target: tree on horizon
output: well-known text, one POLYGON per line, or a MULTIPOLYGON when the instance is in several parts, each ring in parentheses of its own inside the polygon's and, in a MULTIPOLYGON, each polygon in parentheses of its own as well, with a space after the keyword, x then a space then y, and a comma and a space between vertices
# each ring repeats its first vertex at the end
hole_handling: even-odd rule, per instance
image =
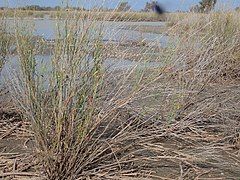
POLYGON ((118 7, 115 9, 118 11, 128 11, 132 8, 131 7, 127 1, 119 3, 118 7))
POLYGON ((196 4, 198 5, 191 6, 189 10, 190 12, 197 13, 201 12, 200 7, 200 5, 196 4))
POLYGON ((201 12, 206 12, 207 13, 214 9, 215 6, 217 2, 217 0, 203 0, 198 4, 200 4, 200 8, 199 6, 201 12))
POLYGON ((153 9, 154 5, 158 4, 157 3, 157 1, 152 1, 150 2, 146 2, 144 9, 141 11, 147 12, 151 12, 153 9))

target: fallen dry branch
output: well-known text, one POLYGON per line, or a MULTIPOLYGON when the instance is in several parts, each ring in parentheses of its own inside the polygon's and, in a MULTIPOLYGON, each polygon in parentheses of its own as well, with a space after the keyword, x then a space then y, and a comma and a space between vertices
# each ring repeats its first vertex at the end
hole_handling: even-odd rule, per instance
POLYGON ((14 131, 22 125, 22 122, 19 122, 19 123, 9 130, 4 134, 0 136, 0 140, 1 140, 7 137, 8 136, 14 131))
POLYGON ((0 174, 0 177, 3 178, 7 177, 8 176, 21 176, 30 177, 28 176, 33 177, 35 177, 33 176, 38 177, 40 176, 38 174, 23 172, 12 172, 10 173, 4 173, 0 174))

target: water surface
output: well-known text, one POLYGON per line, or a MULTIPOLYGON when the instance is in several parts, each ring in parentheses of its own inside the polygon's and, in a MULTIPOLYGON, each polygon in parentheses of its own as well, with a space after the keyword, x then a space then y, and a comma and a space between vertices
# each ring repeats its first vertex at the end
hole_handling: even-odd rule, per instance
MULTIPOLYGON (((97 21, 99 22, 94 22, 96 27, 99 26, 103 27, 103 37, 104 41, 116 41, 118 42, 123 40, 128 41, 132 41, 145 40, 146 42, 150 42, 155 41, 160 43, 160 44, 164 46, 166 44, 168 37, 164 35, 152 33, 146 33, 140 32, 136 30, 129 30, 124 27, 133 26, 154 26, 152 27, 160 26, 160 27, 165 25, 165 23, 163 22, 123 22, 101 21, 97 21)), ((8 19, 9 30, 10 32, 15 30, 16 29, 16 25, 18 22, 20 26, 24 26, 28 30, 33 31, 33 35, 40 36, 48 40, 51 40, 56 39, 58 31, 58 27, 62 28, 64 27, 64 20, 44 19, 28 19, 20 20, 8 19)), ((88 22, 80 21, 80 26, 82 26, 82 23, 86 23, 88 22)), ((63 28, 62 31, 63 32, 64 32, 63 28)))
MULTIPOLYGON (((136 26, 141 26, 141 25, 154 27, 159 26, 163 26, 166 24, 163 22, 120 22, 102 21, 96 22, 96 26, 103 27, 103 41, 109 41, 118 43, 124 41, 136 41, 143 40, 150 43, 158 43, 162 45, 162 46, 166 45, 168 41, 168 37, 164 36, 160 34, 150 33, 143 33, 136 30, 129 30, 124 28, 131 25, 136 26)), ((58 30, 57 25, 58 23, 59 27, 64 26, 64 20, 45 19, 21 20, 8 19, 9 32, 14 32, 16 28, 16 23, 23 27, 28 31, 32 31, 34 35, 43 37, 48 40, 54 40, 57 36, 58 30)), ((113 71, 116 70, 122 70, 129 69, 134 67, 145 68, 153 68, 158 67, 163 65, 156 62, 136 62, 130 59, 124 59, 108 58, 104 60, 103 66, 107 70, 113 71)), ((8 60, 3 69, 1 75, 1 82, 4 77, 11 78, 10 71, 18 72, 20 67, 19 68, 18 57, 16 56, 11 56, 8 60)), ((38 61, 37 65, 39 69, 45 67, 49 70, 51 66, 51 55, 40 55, 35 57, 38 61)))

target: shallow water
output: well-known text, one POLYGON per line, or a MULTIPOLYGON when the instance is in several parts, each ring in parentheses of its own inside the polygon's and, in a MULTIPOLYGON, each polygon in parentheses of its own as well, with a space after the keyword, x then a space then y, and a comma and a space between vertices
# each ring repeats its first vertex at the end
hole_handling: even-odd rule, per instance
MULTIPOLYGON (((146 42, 150 42, 154 41, 159 42, 162 46, 166 45, 168 37, 164 35, 151 33, 144 33, 137 31, 133 30, 129 30, 125 28, 124 27, 132 25, 135 26, 142 26, 140 25, 149 26, 163 26, 166 24, 163 22, 122 22, 102 21, 98 21, 96 26, 102 26, 103 28, 103 37, 104 41, 122 41, 123 39, 126 41, 132 41, 145 40, 146 42)), ((45 19, 30 19, 18 20, 16 21, 12 19, 8 19, 9 30, 10 32, 14 30, 14 28, 18 22, 20 26, 23 26, 27 29, 34 32, 33 33, 34 35, 44 37, 45 39, 52 40, 56 38, 58 33, 57 30, 58 30, 57 25, 58 24, 63 27, 65 22, 63 20, 45 19)), ((83 23, 83 20, 82 22, 79 23, 83 23)))
MULTIPOLYGON (((148 69, 155 68, 163 66, 163 64, 156 62, 138 62, 126 59, 108 58, 103 63, 103 68, 107 71, 114 72, 112 71, 124 70, 128 70, 133 68, 148 69)), ((0 83, 4 83, 6 81, 12 80, 10 79, 17 75, 20 69, 20 65, 19 63, 18 56, 11 56, 5 65, 1 72, 0 79, 0 83)), ((36 68, 39 72, 39 75, 48 74, 49 71, 51 71, 51 56, 47 55, 39 55, 37 56, 36 57, 37 61, 36 68)), ((89 67, 91 68, 93 64, 93 63, 90 59, 89 62, 89 67)))
MULTIPOLYGON (((135 67, 142 68, 149 68, 160 67, 161 65, 160 63, 156 62, 138 62, 126 59, 108 58, 103 62, 103 67, 107 70, 113 71, 116 70, 121 70, 130 69, 135 67)), ((2 70, 2 75, 7 74, 7 72, 11 69, 15 71, 18 71, 20 67, 19 62, 18 56, 11 56, 7 62, 2 70)), ((51 56, 47 55, 38 55, 37 57, 36 55, 37 65, 36 63, 37 69, 39 69, 45 67, 49 70, 50 70, 51 66, 51 56)), ((91 67, 93 63, 89 58, 89 66, 91 67)))
MULTIPOLYGON (((142 33, 138 31, 132 30, 128 30, 124 27, 129 25, 138 26, 144 25, 145 26, 163 26, 166 24, 163 22, 117 22, 103 21, 101 22, 97 22, 99 26, 102 25, 104 34, 102 39, 105 41, 113 41, 118 42, 123 40, 130 41, 144 40, 145 42, 154 43, 160 43, 163 47, 168 43, 168 38, 160 34, 148 33, 142 33)), ((34 35, 44 37, 45 39, 52 40, 56 38, 57 30, 57 22, 63 25, 64 21, 60 21, 52 19, 36 19, 30 20, 26 19, 18 21, 21 27, 25 27, 27 31, 28 30, 32 31, 34 35)), ((152 68, 162 66, 162 64, 155 62, 136 62, 131 60, 125 59, 108 58, 104 62, 104 68, 110 70, 109 71, 130 69, 136 66, 140 68, 152 68)), ((0 81, 3 82, 3 80, 12 76, 9 72, 13 71, 17 72, 19 69, 18 56, 11 56, 5 65, 1 73, 0 81)), ((40 55, 36 57, 38 61, 38 68, 41 68, 45 65, 46 68, 50 68, 49 64, 51 64, 50 62, 51 56, 47 55, 40 55)), ((8 19, 9 31, 10 32, 14 31, 17 23, 12 19, 8 19)))

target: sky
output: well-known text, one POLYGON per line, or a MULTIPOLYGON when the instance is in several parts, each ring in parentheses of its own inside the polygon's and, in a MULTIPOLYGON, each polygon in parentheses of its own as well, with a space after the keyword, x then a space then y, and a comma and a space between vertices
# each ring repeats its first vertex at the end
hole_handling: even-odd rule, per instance
MULTIPOLYGON (((54 6, 61 5, 61 2, 64 1, 66 2, 68 0, 0 0, 0 6, 8 6, 12 7, 21 6, 31 5, 50 6, 54 6)), ((170 11, 170 12, 179 10, 183 11, 187 11, 192 6, 198 4, 200 0, 158 0, 159 3, 162 4, 165 9, 165 10, 170 11)), ((76 6, 84 6, 85 8, 89 8, 94 6, 103 4, 106 7, 112 8, 116 7, 118 3, 123 1, 125 0, 69 0, 71 5, 76 6)), ((228 9, 235 8, 240 6, 240 0, 218 0, 217 8, 221 8, 228 9)), ((134 10, 138 10, 143 9, 146 2, 150 2, 152 0, 127 0, 134 10)))

